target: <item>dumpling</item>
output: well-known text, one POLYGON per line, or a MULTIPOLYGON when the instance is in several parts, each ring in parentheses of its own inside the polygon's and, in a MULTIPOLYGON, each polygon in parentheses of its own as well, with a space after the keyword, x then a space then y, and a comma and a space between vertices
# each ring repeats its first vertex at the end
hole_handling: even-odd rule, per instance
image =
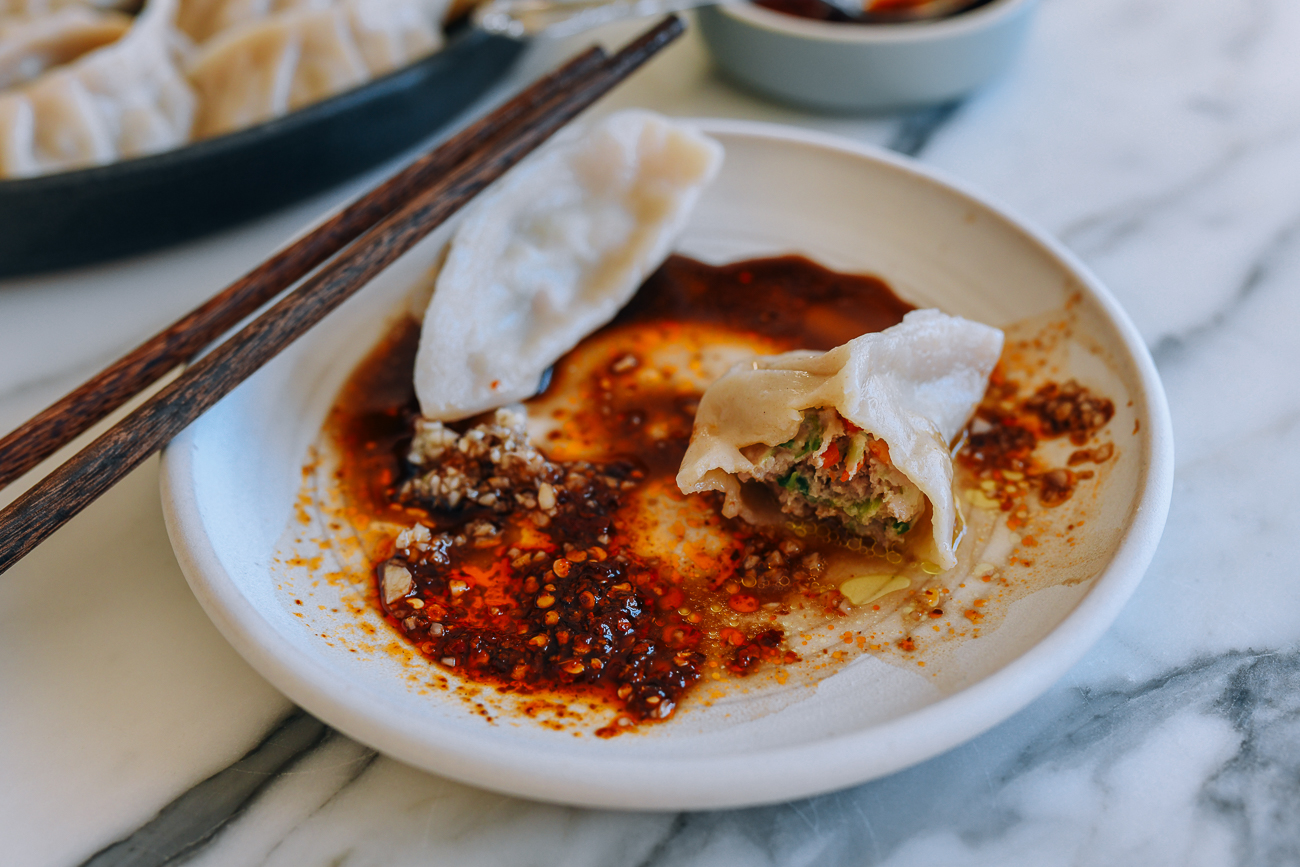
POLYGON ((251 126, 353 88, 437 50, 442 46, 441 16, 444 0, 345 0, 331 5, 310 2, 223 30, 201 45, 187 73, 199 97, 199 110, 194 126, 195 139, 212 136, 251 126))
POLYGON ((24 16, 29 17, 44 16, 63 9, 73 7, 109 10, 132 11, 138 4, 131 0, 0 0, 0 16, 24 16))
POLYGON ((173 148, 187 141, 194 111, 194 96, 175 64, 171 19, 174 9, 171 0, 151 0, 129 31, 118 40, 81 56, 71 63, 48 70, 36 80, 0 95, 0 176, 25 176, 96 165, 173 148))
POLYGON ((445 421, 462 418, 533 395, 545 369, 586 335, 610 320, 668 253, 702 190, 714 178, 723 158, 722 146, 690 127, 642 110, 614 114, 581 133, 569 134, 512 171, 480 197, 456 230, 424 319, 415 372, 415 390, 425 417, 445 421))
POLYGON ((954 532, 956 513, 950 445, 981 400, 1004 340, 999 330, 931 309, 909 312, 898 326, 857 338, 826 353, 792 352, 739 365, 709 386, 700 401, 689 446, 676 481, 685 494, 714 490, 725 494, 723 515, 752 517, 742 496, 742 482, 758 482, 775 494, 783 512, 807 519, 830 520, 887 548, 897 544, 923 514, 928 501, 937 562, 945 569, 955 565, 954 532))
POLYGON ((0 16, 0 91, 35 79, 52 67, 63 65, 93 50, 113 42, 123 36, 130 28, 131 20, 128 16, 114 12, 102 12, 79 6, 69 6, 47 14, 32 16, 0 16))
POLYGON ((177 17, 177 27, 198 44, 202 44, 216 34, 233 27, 258 21, 283 12, 295 10, 321 10, 331 8, 334 0, 180 0, 177 17))

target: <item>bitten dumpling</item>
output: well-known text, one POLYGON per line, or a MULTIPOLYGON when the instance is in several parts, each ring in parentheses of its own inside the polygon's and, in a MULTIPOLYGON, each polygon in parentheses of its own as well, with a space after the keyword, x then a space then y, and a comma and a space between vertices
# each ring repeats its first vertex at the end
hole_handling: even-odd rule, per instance
POLYGON ((533 395, 546 368, 584 337, 614 317, 650 273, 664 261, 699 196, 721 166, 722 146, 689 126, 646 111, 624 111, 559 140, 509 173, 481 196, 456 230, 424 320, 415 373, 415 388, 424 416, 441 421, 456 420, 533 395))
POLYGON ((227 3, 208 10, 213 17, 190 25, 202 34, 217 26, 231 25, 203 43, 188 68, 188 76, 200 99, 193 132, 196 139, 234 131, 274 118, 355 87, 437 51, 443 44, 441 22, 446 0, 342 0, 332 3, 315 0, 285 0, 282 11, 255 15, 248 4, 227 3))
POLYGON ((127 33, 118 40, 85 54, 66 65, 49 69, 37 79, 0 95, 0 176, 26 176, 98 165, 173 148, 187 141, 194 110, 194 96, 175 64, 171 17, 174 11, 171 0, 151 0, 127 33))
POLYGON ((950 445, 983 397, 989 376, 1000 355, 1003 337, 999 330, 931 309, 910 312, 898 326, 859 337, 824 354, 799 350, 737 366, 707 388, 700 402, 689 447, 676 480, 684 494, 713 490, 724 493, 724 516, 747 516, 741 494, 742 482, 758 482, 773 491, 785 513, 808 519, 832 521, 887 548, 897 544, 929 507, 937 562, 945 569, 954 567, 955 506, 950 445))

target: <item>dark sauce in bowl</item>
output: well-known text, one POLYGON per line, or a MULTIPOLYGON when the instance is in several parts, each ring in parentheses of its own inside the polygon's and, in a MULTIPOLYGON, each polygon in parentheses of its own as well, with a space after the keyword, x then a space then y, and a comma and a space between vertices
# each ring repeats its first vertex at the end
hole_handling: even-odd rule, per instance
MULTIPOLYGON (((886 2, 877 2, 873 10, 874 17, 868 21, 850 17, 836 7, 821 0, 754 0, 755 4, 764 8, 791 16, 834 23, 843 23, 873 25, 896 23, 890 20, 890 12, 899 13, 897 23, 917 20, 906 17, 908 10, 927 1, 925 0, 890 0, 886 2)), ((963 14, 993 2, 993 0, 978 0, 960 11, 944 17, 952 17, 963 14)))

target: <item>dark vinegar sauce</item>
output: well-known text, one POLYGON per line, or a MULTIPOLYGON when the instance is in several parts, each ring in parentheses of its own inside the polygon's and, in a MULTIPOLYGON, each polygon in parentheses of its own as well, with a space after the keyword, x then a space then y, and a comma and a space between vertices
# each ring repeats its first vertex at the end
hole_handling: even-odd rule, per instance
MULTIPOLYGON (((565 424, 600 447, 600 459, 564 462, 547 454, 568 473, 569 488, 557 484, 553 516, 532 524, 536 514, 504 514, 472 505, 451 510, 423 509, 398 493, 416 470, 405 461, 418 411, 411 376, 419 337, 418 324, 408 320, 398 325, 354 373, 337 403, 328 426, 343 452, 340 481, 349 503, 365 518, 428 526, 436 533, 471 535, 474 523, 489 518, 502 528, 484 544, 459 543, 436 563, 401 561, 414 575, 414 592, 390 606, 379 596, 387 618, 422 654, 466 680, 517 694, 547 693, 602 702, 617 709, 622 730, 638 722, 667 719, 683 695, 712 668, 743 677, 764 663, 797 660, 766 614, 798 603, 833 610, 843 597, 816 581, 817 544, 771 528, 759 531, 738 520, 723 519, 709 498, 707 519, 724 528, 729 547, 707 564, 707 581, 686 580, 669 566, 637 552, 630 539, 634 495, 655 486, 675 497, 675 475, 688 443, 698 393, 646 389, 631 348, 644 333, 671 340, 675 329, 701 324, 763 338, 765 345, 825 350, 898 323, 911 308, 876 277, 835 273, 797 255, 714 266, 674 255, 649 279, 615 320, 557 363, 549 390, 583 397, 565 424), (594 351, 611 353, 594 367, 589 366, 594 351), (588 368, 572 368, 585 349, 588 368)), ((391 541, 374 552, 378 583, 395 547, 391 541)), ((612 723, 597 734, 617 734, 621 729, 612 723)), ((450 426, 462 433, 475 419, 450 426)))
MULTIPOLYGON (((888 0, 884 2, 877 1, 872 7, 872 12, 875 17, 869 22, 860 21, 850 17, 834 6, 821 0, 756 0, 756 5, 778 12, 792 16, 835 23, 872 24, 886 23, 890 12, 904 13, 921 4, 927 0, 888 0)), ((955 14, 963 14, 988 3, 993 0, 982 0, 955 14)), ((900 14, 900 20, 908 20, 906 14, 900 14)))

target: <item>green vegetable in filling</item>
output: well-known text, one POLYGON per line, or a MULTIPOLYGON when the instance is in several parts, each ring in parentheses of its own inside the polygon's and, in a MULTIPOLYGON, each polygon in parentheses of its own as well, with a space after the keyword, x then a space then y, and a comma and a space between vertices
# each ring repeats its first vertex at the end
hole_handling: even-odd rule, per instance
POLYGON ((776 447, 797 451, 796 457, 800 458, 821 448, 823 431, 819 413, 814 410, 804 411, 803 422, 799 430, 793 438, 776 447))
POLYGON ((858 432, 851 437, 844 462, 844 466, 847 470, 852 471, 861 463, 866 453, 867 441, 867 434, 864 432, 858 432))
POLYGON ((838 504, 839 508, 851 517, 860 522, 864 523, 874 515, 881 507, 883 503, 880 498, 872 498, 862 502, 846 502, 838 504))
POLYGON ((781 487, 806 496, 810 493, 810 483, 808 479, 797 472, 797 470, 792 470, 786 475, 778 479, 778 483, 781 487))

